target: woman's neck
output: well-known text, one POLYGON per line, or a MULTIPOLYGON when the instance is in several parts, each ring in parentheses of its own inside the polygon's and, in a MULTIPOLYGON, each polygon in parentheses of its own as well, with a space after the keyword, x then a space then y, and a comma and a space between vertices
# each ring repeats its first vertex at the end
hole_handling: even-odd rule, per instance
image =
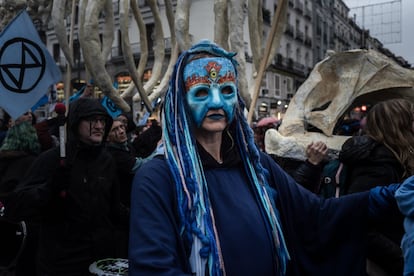
POLYGON ((199 144, 219 163, 222 163, 223 161, 221 154, 222 132, 210 133, 212 132, 207 132, 202 133, 196 133, 195 137, 199 144))

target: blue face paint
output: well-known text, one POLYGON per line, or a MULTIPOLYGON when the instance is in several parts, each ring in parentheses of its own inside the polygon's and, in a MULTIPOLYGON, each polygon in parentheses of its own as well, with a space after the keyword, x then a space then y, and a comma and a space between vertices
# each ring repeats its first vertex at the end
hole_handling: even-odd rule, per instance
MULTIPOLYGON (((208 111, 213 110, 223 109, 227 118, 229 124, 233 119, 237 102, 236 72, 234 67, 229 59, 218 57, 208 57, 191 61, 184 69, 184 80, 187 93, 186 100, 191 110, 192 117, 197 127, 200 127, 208 111)), ((216 117, 210 117, 210 119, 221 119, 222 117, 217 115, 216 117)))

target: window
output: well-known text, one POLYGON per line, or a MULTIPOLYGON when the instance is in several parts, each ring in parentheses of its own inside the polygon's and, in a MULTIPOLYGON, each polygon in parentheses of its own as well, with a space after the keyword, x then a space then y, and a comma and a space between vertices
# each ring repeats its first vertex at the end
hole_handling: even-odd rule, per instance
POLYGON ((297 18, 295 28, 296 28, 295 31, 297 34, 300 30, 300 22, 297 18))
POLYGON ((301 63, 301 52, 300 48, 297 48, 296 51, 296 61, 300 63, 301 63))
POLYGON ((276 74, 274 74, 274 83, 275 95, 276 97, 280 97, 281 93, 281 91, 280 86, 281 88, 280 81, 280 76, 276 74))
POLYGON ((60 63, 60 49, 59 44, 55 43, 57 44, 53 44, 53 57, 55 62, 60 63))
POLYGON ((292 82, 290 78, 287 78, 286 81, 286 90, 289 94, 292 90, 292 82))
POLYGON ((287 58, 291 58, 291 47, 290 43, 287 43, 286 46, 286 56, 287 58))
POLYGON ((310 61, 309 54, 307 51, 305 54, 305 66, 309 68, 310 67, 310 63, 309 65, 310 61))

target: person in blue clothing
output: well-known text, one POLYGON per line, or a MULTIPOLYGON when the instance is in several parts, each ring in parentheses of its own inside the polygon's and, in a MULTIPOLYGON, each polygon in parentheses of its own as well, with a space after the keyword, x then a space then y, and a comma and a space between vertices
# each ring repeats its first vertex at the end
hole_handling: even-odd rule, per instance
POLYGON ((404 225, 405 233, 401 242, 401 247, 403 251, 404 257, 404 276, 414 276, 414 175, 405 180, 397 191, 395 195, 398 205, 402 213, 405 217, 404 221, 404 225))
POLYGON ((365 275, 365 241, 368 221, 399 212, 393 195, 399 184, 375 188, 369 191, 334 199, 324 200, 299 185, 266 154, 260 151, 254 143, 254 135, 244 115, 245 105, 237 88, 237 63, 232 53, 209 41, 203 40, 181 54, 176 64, 164 102, 161 115, 164 155, 157 156, 140 167, 134 178, 131 196, 130 233, 129 244, 129 275, 356 275, 365 275))

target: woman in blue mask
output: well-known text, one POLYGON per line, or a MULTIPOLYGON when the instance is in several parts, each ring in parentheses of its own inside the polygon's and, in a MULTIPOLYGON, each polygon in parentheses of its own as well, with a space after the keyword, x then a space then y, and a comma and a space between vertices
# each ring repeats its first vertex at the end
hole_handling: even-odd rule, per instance
POLYGON ((259 151, 254 142, 254 135, 244 115, 245 106, 237 87, 237 64, 235 55, 208 41, 201 41, 179 57, 165 99, 162 111, 162 119, 164 155, 156 157, 141 167, 134 177, 131 199, 131 220, 129 252, 129 275, 351 275, 365 275, 364 241, 368 219, 378 219, 386 212, 398 212, 393 195, 396 185, 336 199, 323 200, 300 186, 275 163, 271 157, 259 151))

